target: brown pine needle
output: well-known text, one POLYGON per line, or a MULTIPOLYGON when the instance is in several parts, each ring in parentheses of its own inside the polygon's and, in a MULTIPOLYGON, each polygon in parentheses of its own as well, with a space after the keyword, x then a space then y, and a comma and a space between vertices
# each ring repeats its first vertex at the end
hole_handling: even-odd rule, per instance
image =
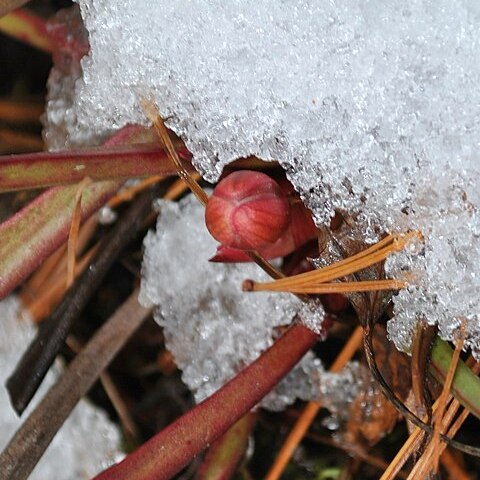
MULTIPOLYGON (((429 472, 437 473, 438 469, 439 459, 442 452, 440 435, 446 430, 453 417, 446 415, 447 404, 450 397, 450 390, 463 346, 464 341, 462 337, 458 342, 456 346, 442 391, 438 399, 438 407, 435 413, 434 420, 434 430, 428 446, 422 456, 416 464, 409 476, 409 479, 423 478, 427 476, 429 472)), ((455 408, 455 413, 458 408, 453 401, 451 407, 455 408)))
MULTIPOLYGON (((65 274, 63 271, 62 275, 55 276, 56 281, 49 279, 48 286, 42 289, 33 301, 26 303, 25 307, 28 311, 32 319, 35 323, 39 323, 49 315, 55 306, 60 300, 67 290, 65 282, 65 274)), ((89 250, 80 260, 75 262, 75 278, 78 277, 89 264, 98 247, 98 244, 89 250)))
MULTIPOLYGON (((379 242, 365 250, 357 254, 326 267, 316 270, 270 282, 261 283, 251 281, 245 286, 253 291, 258 291, 263 290, 289 292, 314 293, 306 290, 311 287, 317 287, 321 284, 342 278, 346 276, 364 269, 382 261, 391 254, 401 250, 412 238, 421 235, 417 232, 409 232, 404 235, 389 235, 379 242)), ((326 292, 361 291, 404 288, 407 282, 393 281, 392 286, 385 285, 382 289, 377 282, 370 282, 370 288, 367 286, 361 290, 355 290, 352 286, 352 290, 342 290, 341 284, 336 285, 326 292)), ((362 282, 344 282, 344 286, 350 283, 356 283, 360 289, 362 282)))
POLYGON ((464 335, 458 341, 452 357, 451 363, 446 378, 439 400, 439 407, 436 413, 434 422, 434 432, 431 440, 432 448, 432 453, 434 457, 433 467, 433 471, 437 473, 439 460, 439 452, 438 448, 440 441, 440 435, 445 430, 448 425, 443 425, 446 407, 457 366, 464 343, 464 335))
POLYGON ((152 185, 160 182, 166 178, 162 176, 152 176, 143 180, 137 184, 131 187, 124 189, 120 191, 113 197, 109 201, 107 205, 111 208, 114 208, 121 204, 125 202, 131 201, 135 196, 146 189, 152 185))
MULTIPOLYGON (((386 280, 360 281, 328 283, 313 284, 303 287, 292 287, 285 290, 279 290, 275 289, 275 291, 285 291, 298 294, 318 294, 343 293, 389 290, 396 290, 404 288, 408 286, 408 282, 392 279, 386 280)), ((269 287, 265 288, 265 284, 259 284, 246 279, 243 286, 244 291, 256 291, 271 290, 269 287)))
MULTIPOLYGON (((425 432, 417 426, 414 431, 410 436, 392 461, 387 469, 382 476, 380 480, 393 480, 410 456, 420 445, 425 432)), ((448 425, 452 420, 460 407, 460 403, 454 399, 451 403, 447 412, 444 416, 444 425, 448 425)), ((468 411, 464 411, 448 431, 447 435, 451 438, 455 435, 461 425, 468 415, 468 411)), ((435 415, 438 408, 440 399, 437 399, 434 404, 432 410, 435 415)), ((439 455, 443 451, 447 444, 441 443, 439 447, 439 455)), ((472 371, 477 374, 480 370, 478 363, 476 366, 472 367, 472 371)), ((422 418, 425 422, 426 417, 422 418)), ((449 399, 452 397, 449 394, 449 399)))
MULTIPOLYGON (((439 441, 435 442, 433 437, 424 453, 420 459, 416 464, 410 473, 407 480, 415 480, 419 478, 426 478, 430 471, 434 471, 435 457, 440 455, 446 447, 445 443, 439 441)), ((453 400, 443 418, 441 433, 446 430, 447 426, 453 419, 460 407, 460 403, 456 400, 453 400)), ((450 429, 447 434, 451 437, 457 431, 450 429)), ((437 408, 440 403, 437 399, 437 408)))
POLYGON ((75 278, 75 270, 76 254, 81 218, 81 201, 85 188, 93 182, 89 177, 85 177, 78 185, 75 197, 75 206, 71 224, 67 246, 67 273, 66 288, 68 289, 72 284, 75 278))
MULTIPOLYGON (((321 404, 311 401, 306 406, 284 443, 276 458, 274 463, 267 474, 264 480, 275 480, 279 479, 291 458, 294 452, 309 428, 320 408, 321 404)), ((355 330, 330 368, 330 372, 336 373, 340 371, 352 357, 363 341, 363 329, 359 326, 355 330)))
MULTIPOLYGON (((449 438, 453 438, 470 414, 470 411, 465 407, 462 412, 448 430, 447 435, 449 438)), ((449 418, 448 423, 450 423, 457 411, 461 404, 455 399, 450 408, 453 410, 452 415, 447 411, 447 415, 449 418)), ((443 441, 439 446, 438 455, 442 455, 447 446, 443 441)), ((479 373, 478 363, 475 368, 471 369, 476 373, 479 373)), ((459 479, 462 477, 456 476, 451 478, 459 479)))
MULTIPOLYGON (((183 179, 179 179, 172 183, 172 185, 168 189, 163 197, 164 199, 169 200, 173 200, 177 199, 182 195, 189 189, 189 184, 188 186, 183 179)), ((200 175, 196 172, 191 174, 192 178, 196 181, 200 179, 200 175)))
POLYGON ((157 107, 151 102, 143 98, 142 106, 146 115, 153 124, 157 133, 165 148, 169 157, 177 169, 178 174, 185 182, 200 202, 205 206, 208 201, 208 196, 198 183, 186 170, 183 165, 171 140, 163 120, 159 114, 157 107))
MULTIPOLYGON (((393 480, 409 458, 420 446, 425 433, 420 427, 415 427, 413 432, 398 452, 390 464, 381 477, 380 480, 393 480)), ((438 409, 438 399, 432 407, 433 413, 438 409)), ((427 420, 426 415, 423 420, 427 420)))

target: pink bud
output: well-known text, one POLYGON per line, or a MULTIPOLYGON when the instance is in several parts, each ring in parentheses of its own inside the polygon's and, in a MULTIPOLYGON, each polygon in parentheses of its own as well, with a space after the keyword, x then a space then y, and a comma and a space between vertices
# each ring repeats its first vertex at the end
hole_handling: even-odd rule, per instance
POLYGON ((288 227, 290 216, 290 211, 288 199, 276 181, 264 173, 244 170, 232 173, 219 182, 208 202, 205 213, 206 225, 211 235, 223 245, 233 248, 244 250, 256 250, 261 249, 277 241, 288 227))
MULTIPOLYGON (((310 240, 317 238, 318 231, 312 220, 311 215, 301 202, 297 202, 291 205, 290 223, 286 230, 277 241, 263 248, 259 249, 259 253, 267 259, 270 259, 287 256, 310 240)), ((235 263, 242 262, 252 262, 251 258, 242 250, 232 248, 224 245, 217 246, 217 253, 209 260, 213 262, 235 263)))

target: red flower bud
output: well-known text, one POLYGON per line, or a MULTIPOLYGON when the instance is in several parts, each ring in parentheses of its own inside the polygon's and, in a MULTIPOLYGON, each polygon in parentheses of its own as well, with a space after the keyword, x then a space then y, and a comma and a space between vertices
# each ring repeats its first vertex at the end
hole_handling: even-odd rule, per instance
MULTIPOLYGON (((311 214, 302 202, 294 202, 290 209, 290 221, 288 227, 279 239, 275 242, 263 248, 259 249, 259 253, 266 259, 270 259, 287 256, 306 243, 318 236, 318 231, 312 219, 311 214)), ((213 262, 235 263, 242 262, 251 262, 252 260, 244 251, 228 247, 224 245, 220 245, 217 249, 216 254, 209 260, 213 262)))
POLYGON ((205 213, 206 225, 211 235, 223 245, 233 248, 244 250, 256 250, 261 249, 277 241, 289 226, 290 212, 288 199, 276 181, 263 173, 245 170, 232 173, 219 182, 208 202, 205 213))

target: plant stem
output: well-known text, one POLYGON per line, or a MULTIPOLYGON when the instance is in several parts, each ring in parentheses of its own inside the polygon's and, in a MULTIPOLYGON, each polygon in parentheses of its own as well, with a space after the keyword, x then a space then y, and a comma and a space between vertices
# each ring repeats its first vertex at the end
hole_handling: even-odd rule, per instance
POLYGON ((293 324, 279 339, 254 362, 243 370, 214 394, 178 419, 139 448, 118 464, 108 469, 96 477, 96 480, 163 480, 171 478, 189 463, 192 459, 223 434, 238 420, 252 408, 289 372, 317 340, 318 336, 307 328, 299 324, 293 324))
MULTIPOLYGON (((142 177, 152 175, 177 175, 176 169, 162 147, 157 143, 104 147, 64 151, 66 152, 42 152, 0 156, 0 192, 3 192, 77 183, 87 176, 95 181, 108 180, 123 180, 134 177, 142 177)), ((193 171, 193 166, 188 162, 191 156, 185 148, 179 148, 179 154, 182 159, 182 165, 189 171, 193 171)))

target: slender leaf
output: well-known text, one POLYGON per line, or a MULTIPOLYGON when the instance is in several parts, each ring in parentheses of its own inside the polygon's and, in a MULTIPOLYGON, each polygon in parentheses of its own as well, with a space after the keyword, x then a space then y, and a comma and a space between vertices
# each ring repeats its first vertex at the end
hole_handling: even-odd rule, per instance
MULTIPOLYGON (((0 156, 0 193, 8 191, 77 183, 87 176, 96 181, 123 179, 153 175, 176 175, 176 169, 158 143, 136 145, 129 145, 117 147, 102 147, 61 152, 46 152, 0 156)), ((190 156, 186 149, 182 148, 179 152, 184 159, 186 168, 193 170, 188 160, 190 156)))
MULTIPOLYGON (((66 187, 55 187, 45 192, 19 212, 4 223, 0 225, 0 268, 0 298, 5 297, 10 292, 64 242, 68 236, 69 229, 75 205, 76 185, 66 187)), ((85 190, 82 201, 82 219, 86 218, 99 208, 117 191, 121 183, 113 181, 95 182, 85 190)))

